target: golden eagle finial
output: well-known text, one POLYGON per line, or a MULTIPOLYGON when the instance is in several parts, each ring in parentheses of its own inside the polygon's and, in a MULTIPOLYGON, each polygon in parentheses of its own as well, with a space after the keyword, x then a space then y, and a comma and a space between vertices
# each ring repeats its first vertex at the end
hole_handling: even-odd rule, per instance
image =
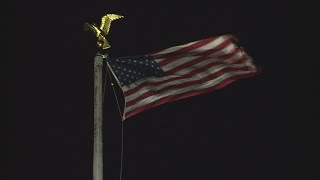
POLYGON ((96 36, 98 38, 97 43, 98 46, 103 49, 106 49, 111 47, 107 40, 106 41, 106 36, 109 32, 111 24, 112 21, 115 20, 122 18, 123 18, 123 16, 115 14, 106 14, 101 18, 101 22, 100 27, 99 27, 94 24, 85 23, 84 26, 84 30, 87 31, 89 30, 93 32, 96 36))

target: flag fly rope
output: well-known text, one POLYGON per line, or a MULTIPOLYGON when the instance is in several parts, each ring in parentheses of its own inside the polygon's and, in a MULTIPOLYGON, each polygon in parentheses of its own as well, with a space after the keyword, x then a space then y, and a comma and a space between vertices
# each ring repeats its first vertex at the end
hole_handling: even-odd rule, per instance
POLYGON ((122 180, 123 168, 123 164, 124 148, 124 132, 123 128, 124 126, 124 122, 122 119, 121 124, 121 153, 120 168, 120 173, 119 180, 122 180))
POLYGON ((121 116, 122 122, 124 120, 122 114, 119 103, 118 98, 116 94, 115 87, 114 89, 114 84, 112 80, 109 68, 107 66, 107 70, 106 70, 110 80, 114 95, 116 100, 117 106, 119 113, 119 115, 121 116))
MULTIPOLYGON (((114 86, 114 84, 111 77, 110 71, 107 66, 106 70, 106 74, 104 88, 105 90, 106 84, 106 80, 108 75, 113 91, 116 101, 119 113, 120 116, 122 120, 121 121, 121 145, 120 166, 120 174, 119 179, 122 180, 123 168, 123 164, 124 148, 124 119, 122 114, 121 111, 119 103, 114 86)), ((104 98, 104 94, 103 92, 103 96, 104 98)), ((104 102, 104 99, 103 100, 104 102)))
POLYGON ((104 104, 105 93, 106 83, 106 82, 108 74, 108 70, 106 70, 105 78, 104 79, 103 89, 102 100, 104 104))

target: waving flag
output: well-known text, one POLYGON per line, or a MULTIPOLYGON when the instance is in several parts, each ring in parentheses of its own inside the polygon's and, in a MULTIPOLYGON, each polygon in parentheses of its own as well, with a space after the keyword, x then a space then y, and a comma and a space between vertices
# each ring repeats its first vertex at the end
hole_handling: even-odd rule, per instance
POLYGON ((120 86, 124 94, 125 102, 123 117, 125 119, 143 111, 162 104, 180 99, 211 92, 227 85, 236 80, 243 78, 252 76, 257 73, 257 69, 252 60, 245 51, 234 44, 235 38, 231 35, 224 35, 216 37, 201 40, 182 45, 169 48, 153 53, 147 55, 113 58, 108 59, 108 65, 120 86))

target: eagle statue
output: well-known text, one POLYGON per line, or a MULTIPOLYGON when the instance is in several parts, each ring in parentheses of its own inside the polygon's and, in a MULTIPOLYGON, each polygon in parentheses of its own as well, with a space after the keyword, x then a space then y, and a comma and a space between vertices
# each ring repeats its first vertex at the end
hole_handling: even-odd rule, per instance
POLYGON ((107 49, 111 47, 109 43, 106 39, 106 36, 109 32, 111 24, 112 21, 115 20, 122 18, 123 18, 123 16, 115 14, 107 14, 102 17, 100 27, 99 27, 95 24, 84 23, 84 31, 90 31, 94 33, 98 39, 97 42, 98 47, 102 48, 103 49, 107 49))

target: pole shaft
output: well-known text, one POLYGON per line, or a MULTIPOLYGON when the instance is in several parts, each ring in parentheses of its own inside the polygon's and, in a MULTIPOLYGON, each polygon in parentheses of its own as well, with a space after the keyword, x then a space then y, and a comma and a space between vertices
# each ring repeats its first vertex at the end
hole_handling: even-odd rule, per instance
POLYGON ((103 134, 102 127, 103 123, 102 110, 102 74, 103 60, 103 56, 101 55, 97 55, 95 56, 94 69, 94 138, 93 159, 93 180, 103 180, 103 134))

